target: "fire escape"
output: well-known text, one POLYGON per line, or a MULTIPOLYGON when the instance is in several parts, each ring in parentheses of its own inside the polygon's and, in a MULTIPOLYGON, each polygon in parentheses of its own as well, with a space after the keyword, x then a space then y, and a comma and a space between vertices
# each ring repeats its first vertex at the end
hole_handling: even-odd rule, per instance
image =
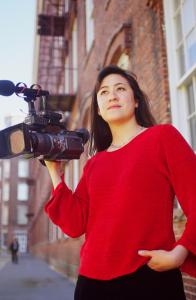
POLYGON ((66 28, 68 28, 69 18, 69 12, 65 13, 65 0, 46 0, 44 2, 43 13, 38 15, 38 28, 37 33, 40 37, 39 56, 38 78, 38 82, 44 90, 48 90, 50 94, 49 98, 47 102, 46 109, 50 110, 66 112, 64 111, 71 111, 75 97, 74 95, 64 94, 65 88, 65 59, 68 54, 68 41, 65 36, 66 36, 66 28))

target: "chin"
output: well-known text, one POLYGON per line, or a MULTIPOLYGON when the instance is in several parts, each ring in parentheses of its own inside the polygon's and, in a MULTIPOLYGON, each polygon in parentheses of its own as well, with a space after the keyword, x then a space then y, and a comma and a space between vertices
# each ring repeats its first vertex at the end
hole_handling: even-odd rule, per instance
POLYGON ((126 124, 125 123, 130 121, 130 117, 129 119, 125 118, 127 119, 121 118, 115 118, 111 119, 106 121, 106 122, 111 125, 114 124, 115 125, 116 124, 120 124, 118 125, 122 124, 126 124))

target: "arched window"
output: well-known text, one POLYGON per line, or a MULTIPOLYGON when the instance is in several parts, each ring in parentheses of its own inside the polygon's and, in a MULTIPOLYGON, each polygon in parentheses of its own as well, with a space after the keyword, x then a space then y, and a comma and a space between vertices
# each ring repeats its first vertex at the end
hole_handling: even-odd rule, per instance
POLYGON ((118 60, 117 65, 122 68, 126 70, 129 69, 130 65, 130 59, 128 55, 129 54, 123 53, 122 53, 118 60))

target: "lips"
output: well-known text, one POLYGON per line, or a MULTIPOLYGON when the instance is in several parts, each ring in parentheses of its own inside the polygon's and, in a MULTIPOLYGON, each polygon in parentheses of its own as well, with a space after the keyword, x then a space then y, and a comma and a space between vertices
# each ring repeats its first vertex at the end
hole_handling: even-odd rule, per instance
POLYGON ((120 105, 114 105, 109 107, 108 106, 108 110, 113 109, 117 109, 121 107, 120 105))

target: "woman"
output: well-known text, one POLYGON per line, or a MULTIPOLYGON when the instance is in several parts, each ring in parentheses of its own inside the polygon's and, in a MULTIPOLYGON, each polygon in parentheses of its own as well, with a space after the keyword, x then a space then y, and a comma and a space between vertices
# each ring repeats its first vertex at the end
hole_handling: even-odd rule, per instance
POLYGON ((79 274, 75 292, 75 300, 97 300, 154 299, 181 300, 185 299, 181 274, 178 268, 183 265, 186 271, 195 276, 196 232, 196 205, 195 201, 196 189, 196 156, 182 135, 170 124, 156 125, 148 106, 148 100, 140 88, 133 74, 127 72, 115 66, 108 66, 99 73, 92 99, 91 153, 95 154, 85 165, 81 179, 74 193, 71 192, 61 178, 60 163, 56 162, 46 162, 54 187, 53 196, 47 204, 45 209, 52 221, 71 237, 78 237, 85 233, 85 241, 82 247, 79 274), (176 243, 174 239, 172 213, 175 193, 188 218, 187 226, 180 240, 176 243))

